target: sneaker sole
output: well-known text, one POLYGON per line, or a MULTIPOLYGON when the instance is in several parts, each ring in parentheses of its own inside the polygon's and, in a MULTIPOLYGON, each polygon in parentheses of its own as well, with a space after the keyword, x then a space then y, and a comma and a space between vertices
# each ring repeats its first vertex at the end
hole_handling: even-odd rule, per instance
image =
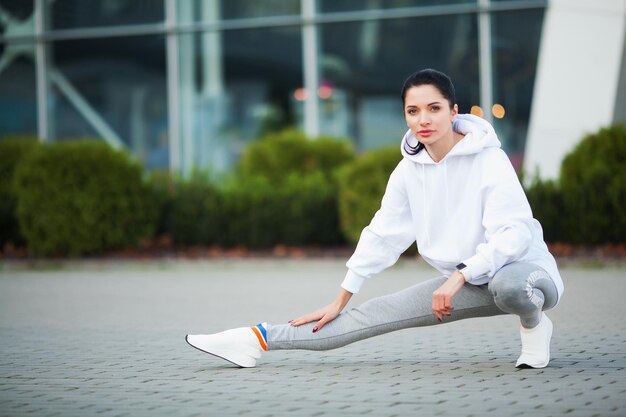
POLYGON ((257 364, 251 365, 243 365, 239 363, 235 362, 235 360, 228 359, 225 355, 220 354, 208 351, 200 348, 191 343, 188 339, 188 335, 186 335, 185 340, 190 346, 204 353, 206 353, 219 358, 227 361, 235 365, 240 368, 250 368, 255 366, 257 364))

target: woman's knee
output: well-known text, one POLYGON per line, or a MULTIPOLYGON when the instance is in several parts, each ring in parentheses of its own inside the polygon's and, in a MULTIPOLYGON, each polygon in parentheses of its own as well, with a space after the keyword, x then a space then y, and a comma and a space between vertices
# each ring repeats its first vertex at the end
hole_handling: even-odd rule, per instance
POLYGON ((497 306, 503 310, 511 313, 526 314, 532 311, 541 310, 545 301, 542 291, 533 284, 539 275, 535 272, 531 271, 526 271, 526 268, 507 268, 505 267, 495 275, 489 285, 489 289, 493 296, 497 306))
POLYGON ((505 280, 492 281, 489 285, 489 289, 493 296, 496 305, 503 310, 512 313, 527 309, 529 299, 527 291, 524 285, 521 285, 517 282, 508 282, 505 280))

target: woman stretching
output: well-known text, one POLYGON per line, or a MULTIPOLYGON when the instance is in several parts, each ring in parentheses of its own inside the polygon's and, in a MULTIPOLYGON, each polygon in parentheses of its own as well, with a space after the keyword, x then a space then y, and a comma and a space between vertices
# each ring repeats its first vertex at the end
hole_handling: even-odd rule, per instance
POLYGON ((555 307, 563 291, 563 284, 554 259, 543 240, 542 227, 535 219, 516 174, 491 125, 479 117, 458 114, 453 85, 449 77, 438 71, 427 69, 413 74, 406 80, 402 90, 404 116, 409 129, 401 141, 402 159, 391 175, 379 210, 362 233, 355 252, 347 263, 348 271, 335 300, 316 311, 281 325, 260 324, 209 335, 189 335, 185 338, 191 346, 229 361, 241 367, 254 367, 262 351, 288 349, 325 350, 333 349, 370 337, 405 328, 427 326, 475 317, 515 314, 520 317, 521 351, 516 367, 546 368, 550 359, 550 343, 553 325, 543 311, 555 307), (442 275, 393 294, 372 299, 357 307, 342 313, 352 295, 358 292, 366 280, 394 264, 402 253, 415 241, 424 260, 442 275))

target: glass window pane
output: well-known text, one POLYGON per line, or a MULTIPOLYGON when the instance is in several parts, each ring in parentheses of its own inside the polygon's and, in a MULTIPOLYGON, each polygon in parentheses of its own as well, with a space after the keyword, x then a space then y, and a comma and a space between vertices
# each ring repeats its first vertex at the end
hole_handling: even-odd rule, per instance
POLYGON ((227 169, 236 161, 246 144, 267 132, 294 126, 296 122, 296 110, 292 94, 302 83, 302 45, 300 28, 271 28, 188 34, 179 36, 180 62, 181 167, 186 171, 194 167, 208 167, 220 171, 227 169))
POLYGON ((319 12, 325 13, 365 10, 389 9, 425 6, 431 6, 466 3, 477 3, 477 0, 371 0, 367 1, 341 0, 319 0, 319 12))
POLYGON ((530 113, 543 18, 543 9, 533 9, 520 11, 500 12, 492 14, 492 39, 494 75, 494 104, 502 106, 494 109, 494 122, 504 147, 517 169, 522 166, 522 162, 530 113))
POLYGON ((320 128, 323 133, 352 137, 360 149, 380 146, 387 143, 397 143, 406 130, 400 95, 403 82, 411 73, 424 68, 435 68, 451 76, 455 84, 460 112, 469 112, 471 105, 479 103, 478 56, 476 16, 471 14, 422 18, 400 19, 321 25, 320 84, 329 87, 332 92, 329 98, 321 100, 320 128))
POLYGON ((300 0, 257 0, 253 1, 247 0, 187 0, 178 2, 178 17, 179 21, 184 23, 195 22, 215 22, 221 20, 249 18, 268 17, 300 15, 300 0))
POLYGON ((50 24, 52 29, 61 29, 82 28, 149 23, 156 23, 164 21, 164 0, 159 0, 59 0, 49 3, 50 24))
POLYGON ((253 1, 245 0, 222 0, 223 19, 246 18, 275 16, 300 15, 300 0, 257 0, 253 1))
POLYGON ((168 161, 167 109, 165 67, 165 39, 161 36, 142 36, 137 37, 68 41, 60 41, 51 45, 53 59, 49 69, 50 89, 50 124, 51 136, 58 140, 85 137, 96 137, 111 141, 119 140, 150 168, 167 168, 168 161))
MULTIPOLYGON (((18 135, 37 136, 37 118, 36 81, 35 70, 32 59, 22 55, 10 57, 12 45, 0 45, 0 59, 3 63, 3 68, 0 72, 0 137, 18 135)), ((34 44, 20 46, 31 48, 34 52, 34 44)))

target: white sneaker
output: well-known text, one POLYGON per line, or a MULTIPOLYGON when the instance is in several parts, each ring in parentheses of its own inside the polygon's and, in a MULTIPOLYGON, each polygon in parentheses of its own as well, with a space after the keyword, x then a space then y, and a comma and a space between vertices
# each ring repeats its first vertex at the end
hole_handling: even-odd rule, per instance
POLYGON ((516 363, 516 367, 546 368, 550 360, 550 343, 553 330, 553 325, 549 318, 542 311, 542 317, 538 325, 531 329, 521 328, 520 331, 522 346, 522 352, 516 363))
POLYGON ((256 366, 256 361, 260 358, 262 351, 267 350, 266 333, 265 329, 268 326, 264 323, 251 327, 237 328, 214 334, 208 335, 187 335, 186 340, 188 344, 197 349, 221 358, 226 360, 240 367, 248 368, 256 366))

